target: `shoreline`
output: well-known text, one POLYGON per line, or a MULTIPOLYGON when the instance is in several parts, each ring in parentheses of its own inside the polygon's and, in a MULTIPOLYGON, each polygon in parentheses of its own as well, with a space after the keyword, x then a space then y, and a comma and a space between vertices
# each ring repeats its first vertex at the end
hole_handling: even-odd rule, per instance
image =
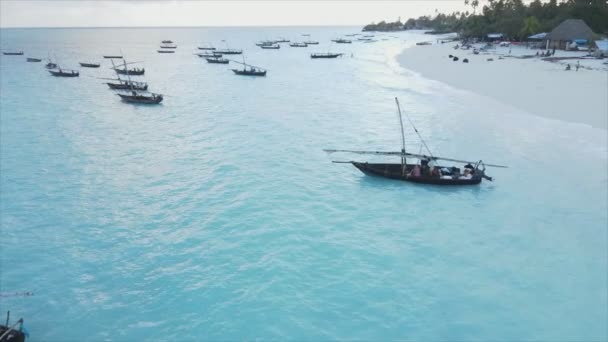
MULTIPOLYGON (((564 121, 589 125, 595 128, 608 130, 608 66, 601 64, 607 60, 588 59, 580 60, 580 70, 575 70, 576 60, 566 60, 555 62, 544 61, 537 57, 524 59, 516 57, 535 54, 537 50, 519 46, 499 47, 488 53, 473 54, 473 49, 468 50, 454 49, 458 41, 444 44, 416 45, 406 48, 396 56, 397 63, 403 68, 456 88, 473 92, 512 106, 529 114, 564 121), (459 56, 459 61, 453 61, 448 55, 459 56), (565 71, 566 63, 571 65, 571 71, 565 71), (463 63, 464 58, 468 59, 469 63, 463 63)), ((556 51, 556 57, 579 57, 585 52, 556 51)))

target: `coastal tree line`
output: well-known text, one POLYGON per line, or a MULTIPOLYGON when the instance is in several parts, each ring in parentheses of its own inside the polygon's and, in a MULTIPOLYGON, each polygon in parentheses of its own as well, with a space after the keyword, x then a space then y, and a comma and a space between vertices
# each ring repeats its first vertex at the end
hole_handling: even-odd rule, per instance
POLYGON ((487 0, 482 4, 477 0, 464 0, 465 5, 471 8, 471 11, 460 12, 454 12, 450 14, 436 13, 432 16, 428 15, 409 19, 404 23, 399 21, 393 22, 382 22, 365 26, 364 31, 394 31, 412 29, 427 29, 437 33, 457 32, 464 37, 482 37, 490 33, 502 33, 511 39, 522 40, 528 36, 537 33, 550 31, 565 19, 583 19, 595 33, 608 34, 608 2, 604 0, 571 0, 561 1, 553 0, 545 1, 535 0, 528 4, 524 4, 522 0, 487 0))

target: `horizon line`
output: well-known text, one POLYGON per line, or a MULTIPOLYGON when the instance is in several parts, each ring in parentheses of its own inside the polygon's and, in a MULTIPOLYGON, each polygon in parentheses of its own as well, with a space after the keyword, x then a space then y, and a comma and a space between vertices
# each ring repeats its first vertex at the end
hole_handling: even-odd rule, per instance
POLYGON ((356 24, 318 25, 312 24, 290 25, 274 25, 269 25, 196 25, 174 26, 0 26, 0 29, 88 29, 111 28, 118 29, 149 28, 236 28, 241 27, 245 28, 250 27, 353 27, 360 26, 362 27, 368 24, 356 24))

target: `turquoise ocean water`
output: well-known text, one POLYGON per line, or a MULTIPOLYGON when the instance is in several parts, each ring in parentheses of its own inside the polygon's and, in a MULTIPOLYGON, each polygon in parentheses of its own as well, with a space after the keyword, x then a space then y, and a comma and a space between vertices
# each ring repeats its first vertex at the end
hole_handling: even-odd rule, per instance
MULTIPOLYGON (((344 339, 372 340, 587 341, 607 339, 607 296, 608 152, 606 131, 584 125, 541 118, 469 92, 463 92, 399 67, 394 58, 406 47, 429 38, 417 33, 390 34, 375 44, 328 45, 328 40, 359 28, 309 28, 74 29, 0 30, 1 49, 24 49, 25 56, 0 56, 0 290, 4 293, 31 291, 34 297, 0 297, 0 311, 11 310, 13 317, 24 317, 31 341, 246 340, 321 340, 344 339), (511 168, 488 170, 496 180, 475 187, 441 188, 415 185, 365 176, 349 165, 331 164, 331 160, 382 160, 357 156, 327 156, 322 148, 398 150, 400 137, 393 97, 397 97, 436 155, 508 164, 511 168), (150 90, 168 94, 161 106, 136 106, 123 103, 96 77, 111 77, 109 61, 100 55, 122 53, 131 61, 143 61, 150 90), (269 69, 267 78, 237 77, 225 66, 211 65, 191 54, 204 42, 246 50, 247 62, 269 69), (44 58, 50 53, 63 67, 76 69, 79 61, 101 61, 101 69, 82 69, 79 79, 52 78, 40 63, 25 63, 26 56, 44 58), (318 47, 260 50, 253 42, 282 36, 295 40, 304 32, 322 43, 318 47), (309 51, 344 51, 345 57, 334 60, 309 60, 309 51), (159 41, 173 39, 179 46, 175 55, 157 55, 159 41)), ((417 153, 421 147, 412 129, 406 129, 407 148, 417 153)))

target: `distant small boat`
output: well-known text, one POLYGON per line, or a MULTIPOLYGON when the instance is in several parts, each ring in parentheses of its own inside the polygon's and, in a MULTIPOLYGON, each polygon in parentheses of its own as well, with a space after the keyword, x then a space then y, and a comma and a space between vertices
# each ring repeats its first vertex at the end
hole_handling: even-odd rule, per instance
POLYGON ((280 49, 280 45, 276 44, 274 45, 265 45, 259 46, 263 49, 280 49))
POLYGON ((176 52, 173 50, 157 50, 158 53, 165 54, 171 54, 176 52))
POLYGON ((170 40, 162 40, 161 43, 166 44, 171 44, 174 42, 170 40))
POLYGON ((44 66, 48 69, 53 69, 57 68, 57 64, 50 61, 44 66))
POLYGON ((106 82, 110 89, 117 90, 136 90, 145 91, 149 88, 148 87, 147 83, 143 82, 138 82, 119 79, 111 79, 109 80, 114 80, 119 82, 117 83, 106 82))
POLYGON ((22 51, 15 51, 11 52, 3 52, 3 55, 24 55, 24 52, 22 51))
POLYGON ((317 45, 320 43, 317 41, 305 41, 304 43, 308 45, 317 45))
POLYGON ((292 47, 307 47, 308 45, 307 43, 303 42, 293 42, 295 43, 290 43, 289 46, 292 47))
POLYGON ((209 46, 205 47, 198 47, 199 50, 216 50, 216 48, 214 47, 209 46))
POLYGON ((281 37, 277 40, 275 40, 275 43, 287 43, 291 41, 282 37, 281 37))
POLYGON ((99 68, 100 66, 100 64, 94 63, 89 63, 79 62, 79 63, 81 67, 92 68, 99 68))
POLYGON ((124 102, 140 104, 158 104, 163 101, 163 95, 161 94, 150 93, 149 95, 136 92, 137 91, 133 91, 129 94, 117 94, 124 102))
POLYGON ((209 57, 211 58, 206 58, 207 62, 213 64, 228 64, 229 62, 229 60, 225 58, 217 57, 209 57))
POLYGON ((194 54, 201 58, 211 58, 222 57, 222 54, 217 53, 213 52, 214 53, 204 53, 194 54))
POLYGON ((239 49, 219 49, 221 50, 216 50, 217 53, 227 55, 231 55, 242 54, 243 51, 239 49))
POLYGON ((276 41, 262 41, 255 44, 255 45, 260 47, 263 46, 269 46, 273 45, 277 43, 276 41))
POLYGON ((114 69, 117 74, 126 75, 137 76, 144 75, 145 72, 145 68, 139 68, 127 69, 126 67, 124 68, 114 68, 114 69))
POLYGON ((416 45, 421 46, 432 45, 432 43, 427 41, 425 42, 417 42, 416 45))
POLYGON ((343 55, 342 53, 331 53, 327 52, 329 53, 313 53, 309 56, 313 59, 324 58, 336 58, 343 55))
POLYGON ((51 75, 57 77, 77 77, 79 76, 79 72, 74 70, 68 70, 59 68, 58 70, 48 70, 51 75))
POLYGON ((27 58, 26 61, 29 62, 41 62, 42 60, 43 59, 33 58, 27 58))
POLYGON ((351 44, 352 42, 352 41, 347 39, 339 38, 340 39, 335 39, 331 41, 339 44, 351 44))
POLYGON ((243 57, 243 63, 239 62, 235 62, 243 65, 243 69, 231 69, 236 75, 249 76, 266 76, 267 70, 266 70, 262 68, 246 64, 243 57))
POLYGON ((106 59, 121 59, 124 57, 120 55, 104 55, 103 57, 106 59))
POLYGON ((161 45, 160 48, 163 49, 177 49, 177 45, 161 45))

